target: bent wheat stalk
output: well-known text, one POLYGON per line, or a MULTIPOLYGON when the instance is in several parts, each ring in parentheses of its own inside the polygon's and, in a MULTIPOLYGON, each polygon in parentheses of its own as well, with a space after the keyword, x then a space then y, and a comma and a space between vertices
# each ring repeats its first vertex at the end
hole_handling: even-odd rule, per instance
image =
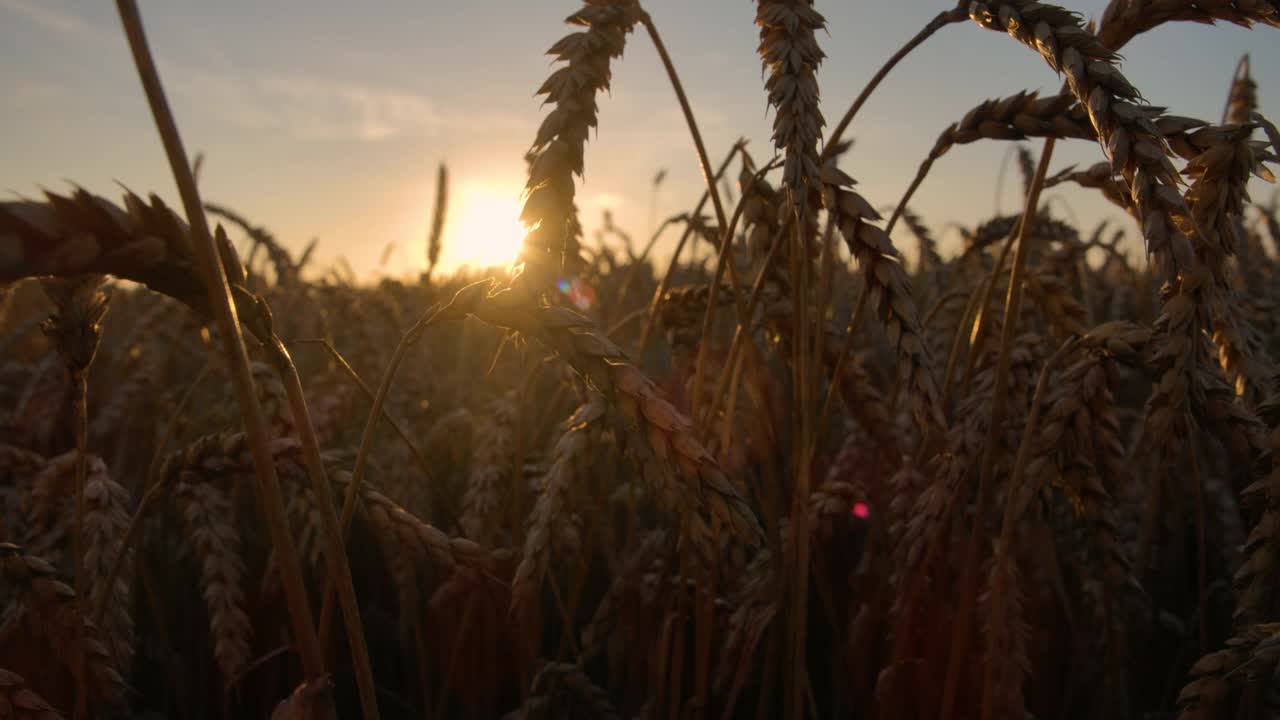
POLYGON ((1077 15, 1058 6, 1026 0, 997 0, 971 3, 969 16, 984 28, 1005 32, 1039 54, 1052 69, 1065 75, 1070 90, 1084 107, 1114 170, 1125 178, 1150 254, 1154 254, 1162 275, 1172 278, 1193 261, 1189 237, 1189 212, 1178 188, 1181 178, 1166 156, 1166 146, 1152 121, 1152 111, 1139 105, 1140 95, 1119 70, 1117 57, 1109 47, 1083 28, 1077 15))

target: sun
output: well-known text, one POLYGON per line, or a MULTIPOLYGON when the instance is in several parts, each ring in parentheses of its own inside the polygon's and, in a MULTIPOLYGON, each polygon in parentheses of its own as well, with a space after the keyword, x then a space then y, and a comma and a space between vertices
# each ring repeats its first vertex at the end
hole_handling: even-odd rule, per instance
POLYGON ((507 267, 514 261, 527 231, 519 219, 521 208, 519 190, 504 191, 492 185, 473 183, 461 186, 456 205, 449 208, 441 260, 441 264, 447 271, 467 265, 475 269, 498 266, 507 267))

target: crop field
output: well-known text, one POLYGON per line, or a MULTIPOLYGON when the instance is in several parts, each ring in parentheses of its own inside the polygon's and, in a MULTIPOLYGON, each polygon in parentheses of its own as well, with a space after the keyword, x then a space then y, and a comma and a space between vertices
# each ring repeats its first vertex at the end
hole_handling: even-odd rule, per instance
MULTIPOLYGON (((939 1, 939 14, 890 58, 849 108, 821 102, 817 78, 829 25, 813 0, 755 0, 758 59, 773 142, 708 149, 658 25, 638 0, 569 1, 569 34, 551 44, 540 126, 529 144, 518 255, 509 267, 442 268, 455 168, 439 165, 422 273, 368 278, 317 262, 310 247, 278 240, 270 221, 202 198, 201 160, 173 114, 134 0, 118 0, 120 43, 127 42, 181 203, 142 191, 72 186, 0 201, 0 720, 218 718, 521 718, 999 720, 1038 718, 1273 720, 1280 717, 1280 203, 1272 193, 1280 132, 1260 111, 1255 75, 1280 73, 1246 58, 1221 83, 1224 117, 1198 119, 1150 103, 1126 77, 1123 51, 1131 39, 1173 23, 1232 24, 1275 35, 1280 19, 1277 0, 1113 0, 1096 19, 1032 0, 939 1), (963 117, 937 118, 940 135, 902 196, 869 198, 847 153, 879 83, 918 46, 958 23, 987 28, 975 40, 1015 46, 1062 88, 981 100, 963 117), (590 152, 610 122, 598 109, 625 48, 653 48, 705 183, 684 209, 646 231, 579 215, 584 172, 617 159, 590 152), (951 219, 919 216, 910 203, 947 151, 971 143, 1016 151, 1019 206, 959 231, 961 246, 944 253, 935 233, 951 219), (1042 199, 1057 185, 1104 196, 1124 222, 1081 223, 1042 199), (1067 165, 1053 156, 1066 144, 1089 148, 1096 164, 1067 165), (672 254, 654 251, 653 230, 680 238, 672 254)), ((639 199, 663 181, 637 180, 639 199)))

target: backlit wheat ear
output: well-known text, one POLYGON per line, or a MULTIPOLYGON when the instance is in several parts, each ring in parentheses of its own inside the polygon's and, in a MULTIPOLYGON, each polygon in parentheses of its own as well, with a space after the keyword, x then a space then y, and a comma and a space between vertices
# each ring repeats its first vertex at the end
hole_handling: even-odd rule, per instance
POLYGON ((1271 159, 1258 145, 1249 140, 1251 125, 1202 130, 1197 133, 1208 148, 1189 162, 1186 174, 1193 182, 1188 198, 1206 243, 1206 250, 1218 289, 1209 298, 1213 316, 1213 337, 1224 372, 1237 393, 1255 404, 1265 396, 1274 371, 1265 348, 1255 334, 1241 311, 1238 295, 1228 287, 1226 256, 1234 255, 1248 240, 1243 229, 1243 213, 1248 197, 1246 187, 1252 174, 1274 182, 1274 177, 1262 162, 1271 159))
POLYGON ((931 352, 923 335, 919 313, 911 296, 911 284, 902 261, 887 234, 873 222, 881 217, 862 196, 852 190, 854 180, 829 163, 822 169, 824 204, 860 267, 878 315, 898 356, 898 379, 907 395, 914 420, 920 428, 943 429, 945 425, 931 352))
POLYGON ((1045 185, 1046 189, 1066 183, 1074 183, 1084 188, 1099 190, 1108 201, 1127 212, 1134 210, 1127 186, 1115 177, 1111 164, 1104 161, 1090 166, 1082 170, 1076 170, 1074 166, 1069 167, 1046 179, 1045 185))
POLYGON ((1251 122, 1253 113, 1258 111, 1257 84, 1251 76, 1249 55, 1245 54, 1241 59, 1233 76, 1223 120, 1224 123, 1243 124, 1251 122))
POLYGON ((1217 21, 1233 23, 1247 28, 1258 22, 1280 28, 1280 4, 1272 0, 1224 0, 1212 2, 1202 2, 1191 0, 1111 0, 1102 15, 1098 30, 1098 36, 1104 45, 1113 50, 1119 50, 1132 38, 1166 23, 1184 21, 1212 24, 1217 21))
MULTIPOLYGON (((773 144, 784 151, 783 184, 791 191, 816 192, 821 182, 821 170, 818 151, 824 120, 819 108, 819 91, 816 73, 824 55, 817 43, 815 33, 825 29, 825 18, 814 9, 812 0, 758 0, 756 21, 760 28, 759 53, 763 60, 768 77, 766 83, 770 102, 776 113, 773 125, 773 144)), ((799 205, 803 198, 792 198, 793 205, 799 205)))
POLYGON ((640 19, 642 11, 636 0, 586 0, 582 9, 568 18, 566 22, 584 27, 584 31, 568 35, 552 46, 548 53, 564 64, 553 72, 538 90, 554 108, 543 120, 529 153, 529 176, 521 221, 530 229, 519 257, 525 264, 525 280, 535 292, 552 289, 562 267, 575 272, 580 264, 574 176, 584 172, 584 147, 589 133, 597 124, 596 94, 608 89, 611 77, 610 61, 622 55, 626 36, 640 19))
MULTIPOLYGON (((1231 218, 1244 200, 1244 184, 1257 165, 1241 127, 1201 131, 1220 140, 1188 164, 1187 174, 1193 181, 1186 198, 1200 233, 1194 236, 1195 256, 1173 282, 1165 285, 1163 311, 1156 324, 1156 351, 1153 369, 1159 379, 1148 403, 1140 447, 1143 454, 1151 460, 1157 489, 1152 493, 1148 513, 1154 513, 1167 478, 1180 476, 1173 471, 1182 446, 1202 428, 1201 421, 1209 421, 1209 427, 1240 438, 1227 440, 1226 446, 1241 445, 1248 450, 1256 441, 1250 422, 1210 363, 1209 352, 1203 333, 1212 326, 1211 308, 1224 288, 1225 259, 1233 250, 1235 227, 1231 218)), ((1148 529, 1139 548, 1139 559, 1144 565, 1153 539, 1148 529)))
MULTIPOLYGON (((1037 93, 1024 91, 1007 97, 984 101, 970 110, 960 121, 951 125, 941 133, 904 195, 888 226, 890 232, 903 208, 910 201, 936 161, 955 146, 986 140, 1020 140, 1032 137, 1074 138, 1096 140, 1097 134, 1086 111, 1070 92, 1041 98, 1037 93)), ((1102 163, 1089 169, 1086 176, 1060 173, 1046 182, 1046 188, 1069 179, 1087 187, 1099 187, 1106 191, 1108 199, 1123 208, 1129 209, 1127 186, 1111 179, 1112 174, 1109 164, 1102 163), (1110 182, 1104 188, 1103 181, 1110 182)), ((1158 108, 1147 108, 1147 113, 1161 134, 1177 151, 1186 145, 1185 134, 1208 123, 1190 118, 1161 115, 1158 108)), ((1189 158, 1197 153, 1193 151, 1182 156, 1189 158)))
POLYGON ((1150 110, 1139 105, 1140 95, 1119 70, 1116 55, 1082 27, 1078 16, 1057 6, 1026 0, 997 0, 970 4, 970 16, 985 28, 1004 31, 1039 54, 1053 70, 1064 74, 1073 93, 1085 108, 1115 171, 1124 177, 1147 242, 1147 251, 1156 256, 1163 276, 1172 277, 1193 262, 1191 244, 1186 235, 1187 207, 1178 188, 1180 177, 1166 156, 1165 144, 1151 120, 1150 110))

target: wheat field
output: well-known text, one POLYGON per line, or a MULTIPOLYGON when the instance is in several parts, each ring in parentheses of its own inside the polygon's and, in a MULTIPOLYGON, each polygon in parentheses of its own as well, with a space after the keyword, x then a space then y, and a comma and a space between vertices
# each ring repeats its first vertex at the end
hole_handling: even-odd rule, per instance
POLYGON ((542 122, 529 147, 521 220, 528 230, 513 268, 446 272, 437 268, 450 209, 449 170, 440 166, 424 273, 376 282, 326 270, 236 209, 205 202, 133 0, 117 0, 122 25, 182 202, 171 208, 156 195, 78 188, 0 202, 0 720, 120 718, 522 718, 1274 719, 1280 710, 1280 203, 1248 195, 1251 178, 1273 183, 1280 133, 1261 113, 1248 57, 1222 82, 1225 116, 1202 120, 1150 105, 1124 75, 1125 44, 1170 23, 1232 23, 1270 34, 1280 25, 1276 0, 1113 0, 1094 22, 1058 5, 1022 0, 963 1, 942 11, 884 65, 849 109, 822 105, 817 81, 827 24, 813 0, 756 0, 754 12, 773 147, 708 149, 655 21, 638 0, 585 0, 551 49, 542 122), (866 101, 902 58, 937 33, 964 22, 992 30, 979 40, 1023 45, 1025 59, 1059 75, 1062 91, 982 99, 943 128, 903 197, 867 199, 842 163, 866 101), (607 218, 612 244, 587 234, 576 201, 595 132, 608 132, 596 106, 628 44, 656 48, 707 183, 701 197, 661 224, 681 234, 672 257, 607 218), (963 247, 944 258, 934 233, 948 218, 921 218, 909 204, 935 163, 957 145, 1018 143, 1022 206, 962 230, 963 247), (1131 221, 1085 226, 1054 213, 1040 194, 1062 184, 1099 192, 1131 221), (1064 167, 1053 154, 1061 143, 1093 144, 1097 165, 1064 167))

